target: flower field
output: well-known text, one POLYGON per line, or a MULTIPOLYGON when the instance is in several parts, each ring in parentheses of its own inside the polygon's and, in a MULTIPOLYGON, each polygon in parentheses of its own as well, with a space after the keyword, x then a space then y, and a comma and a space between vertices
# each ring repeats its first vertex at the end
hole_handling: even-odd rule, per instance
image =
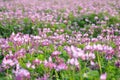
POLYGON ((0 0, 0 80, 120 80, 120 0, 0 0))

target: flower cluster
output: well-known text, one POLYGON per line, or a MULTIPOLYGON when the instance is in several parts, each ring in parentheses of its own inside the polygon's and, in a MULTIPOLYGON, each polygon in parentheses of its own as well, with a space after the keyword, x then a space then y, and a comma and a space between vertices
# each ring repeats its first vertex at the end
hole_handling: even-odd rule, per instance
POLYGON ((1 0, 0 3, 0 78, 3 80, 80 80, 78 79, 85 80, 119 80, 120 78, 119 73, 120 75, 120 18, 119 20, 120 14, 120 0, 111 0, 113 1, 105 0, 1 0))

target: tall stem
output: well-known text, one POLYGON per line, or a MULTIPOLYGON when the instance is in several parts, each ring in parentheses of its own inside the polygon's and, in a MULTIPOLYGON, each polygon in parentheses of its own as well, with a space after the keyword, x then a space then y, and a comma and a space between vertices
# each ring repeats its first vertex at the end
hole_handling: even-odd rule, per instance
POLYGON ((102 74, 102 69, 100 60, 100 56, 98 55, 98 51, 97 53, 97 58, 100 69, 100 74, 102 74))

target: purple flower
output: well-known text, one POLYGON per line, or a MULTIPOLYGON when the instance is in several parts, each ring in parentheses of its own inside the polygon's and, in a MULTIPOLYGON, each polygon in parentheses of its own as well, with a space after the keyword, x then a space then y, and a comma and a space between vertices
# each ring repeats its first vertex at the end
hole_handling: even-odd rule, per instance
POLYGON ((95 60, 95 54, 90 52, 90 53, 85 54, 87 59, 93 60, 94 58, 95 60))
POLYGON ((56 64, 52 62, 52 60, 47 61, 46 59, 44 62, 44 66, 49 68, 52 69, 56 68, 56 64))
POLYGON ((76 58, 81 57, 84 53, 82 50, 73 46, 71 46, 71 49, 73 53, 73 57, 76 58))
POLYGON ((67 68, 67 65, 65 63, 61 63, 57 65, 56 68, 57 71, 64 70, 68 69, 67 68))
POLYGON ((119 60, 115 62, 115 66, 119 68, 120 68, 120 60, 119 60))
POLYGON ((75 66, 79 66, 79 63, 77 59, 73 58, 72 59, 68 59, 67 63, 75 66))
POLYGON ((8 68, 13 66, 17 64, 19 62, 15 59, 11 60, 13 59, 8 59, 4 58, 2 62, 2 66, 5 68, 8 68))
POLYGON ((42 42, 42 46, 46 46, 50 45, 50 41, 49 40, 45 40, 42 42))
POLYGON ((30 80, 30 73, 26 70, 24 69, 20 69, 14 72, 15 74, 15 80, 30 80))
POLYGON ((57 56, 61 54, 62 53, 58 51, 54 51, 52 54, 52 56, 57 56))
POLYGON ((22 49, 21 49, 14 54, 14 55, 16 58, 20 58, 24 57, 27 52, 26 51, 23 47, 22 49))

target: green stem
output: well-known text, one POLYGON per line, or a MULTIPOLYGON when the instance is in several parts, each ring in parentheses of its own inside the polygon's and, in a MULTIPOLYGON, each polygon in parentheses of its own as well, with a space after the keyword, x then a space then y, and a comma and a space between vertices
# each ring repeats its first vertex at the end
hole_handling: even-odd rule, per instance
POLYGON ((55 69, 55 72, 56 80, 58 80, 58 76, 59 78, 57 71, 55 69))
POLYGON ((64 80, 66 75, 64 74, 64 70, 63 72, 60 72, 61 78, 63 80, 64 80))
POLYGON ((71 74, 71 69, 69 64, 68 66, 68 70, 69 80, 73 80, 71 74))
POLYGON ((80 70, 80 80, 84 80, 82 78, 82 70, 80 70))
POLYGON ((9 79, 9 78, 8 76, 9 72, 7 68, 7 79, 9 79))
POLYGON ((97 51, 97 56, 98 62, 100 69, 100 74, 102 74, 102 69, 100 59, 100 55, 99 57, 98 53, 97 51))
POLYGON ((75 66, 74 66, 72 74, 72 79, 75 80, 75 66))

